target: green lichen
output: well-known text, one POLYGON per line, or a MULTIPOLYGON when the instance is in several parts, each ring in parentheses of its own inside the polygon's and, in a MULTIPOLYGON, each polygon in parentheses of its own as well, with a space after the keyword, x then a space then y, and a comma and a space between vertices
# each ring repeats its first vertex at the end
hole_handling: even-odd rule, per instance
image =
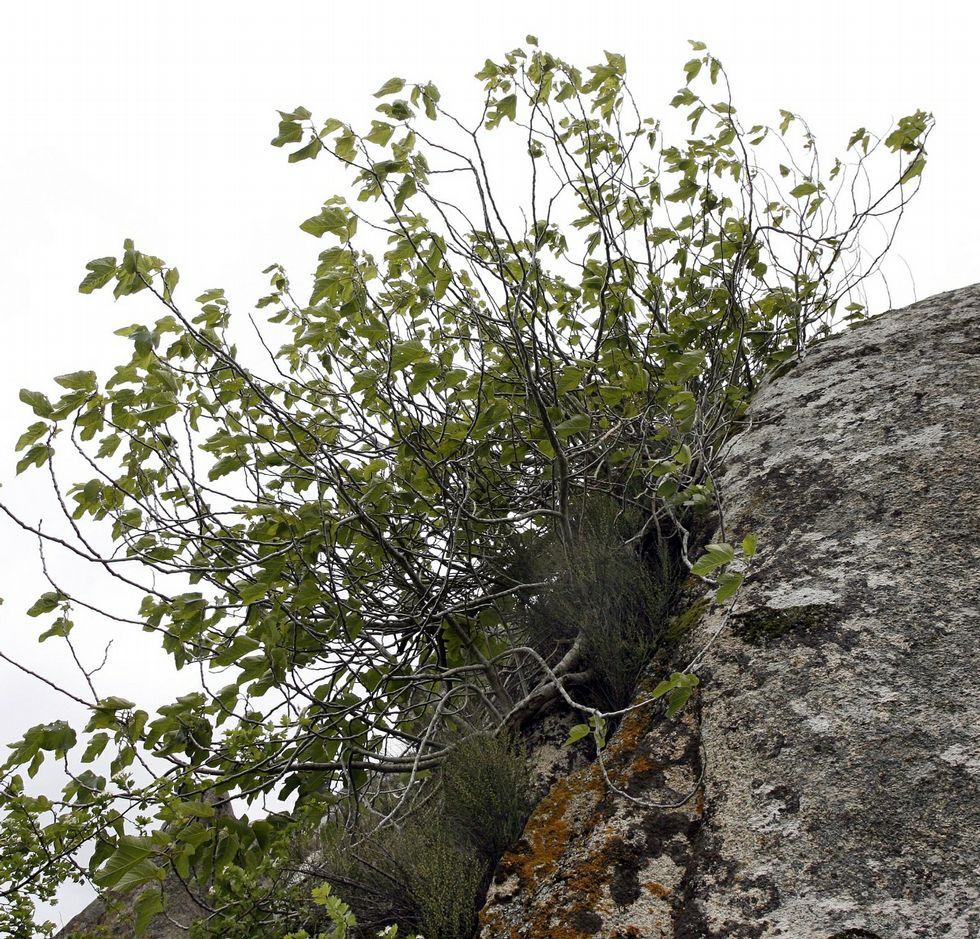
POLYGON ((840 612, 835 606, 828 604, 811 604, 781 608, 763 608, 735 615, 732 619, 732 630, 734 635, 752 645, 761 646, 790 632, 815 631, 830 628, 839 617, 840 612))

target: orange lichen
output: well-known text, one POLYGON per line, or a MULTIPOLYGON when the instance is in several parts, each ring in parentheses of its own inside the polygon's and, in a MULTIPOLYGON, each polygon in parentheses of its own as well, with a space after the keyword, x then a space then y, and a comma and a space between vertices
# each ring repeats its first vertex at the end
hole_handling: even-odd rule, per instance
POLYGON ((630 772, 634 774, 645 774, 662 768, 662 764, 657 763, 645 754, 640 754, 630 763, 630 772))
POLYGON ((570 810, 586 795, 585 802, 598 803, 601 793, 602 783, 591 766, 555 784, 528 821, 520 847, 504 857, 500 869, 506 874, 516 874, 523 884, 539 882, 552 874, 556 868, 558 859, 564 854, 574 832, 569 822, 570 810))
MULTIPOLYGON (((652 729, 654 714, 654 708, 652 704, 631 712, 626 716, 610 743, 609 750, 610 754, 631 753, 636 749, 640 742, 652 729)), ((648 697, 653 686, 648 682, 642 682, 635 697, 639 698, 648 697)))
MULTIPOLYGON (((622 826, 608 825, 609 816, 622 811, 621 799, 607 786, 598 764, 593 764, 557 782, 529 819, 521 842, 499 864, 498 879, 516 877, 522 902, 510 907, 502 892, 497 903, 492 899, 479 915, 484 939, 585 939, 596 934, 596 917, 617 917, 617 878, 634 877, 634 889, 645 889, 648 904, 668 903, 673 891, 662 883, 636 883, 637 845, 623 836, 622 826)), ((690 717, 662 726, 655 704, 628 713, 603 753, 609 780, 618 788, 626 788, 633 782, 673 766, 686 765, 689 772, 696 769, 689 763, 690 717), (652 754, 666 747, 677 756, 658 759, 652 754)), ((645 936, 634 925, 619 927, 618 936, 645 936)), ((700 796, 691 813, 697 818, 703 813, 703 800, 700 796)), ((648 694, 653 685, 646 681, 638 693, 638 698, 648 694)), ((656 910, 649 908, 642 915, 656 917, 656 910)))

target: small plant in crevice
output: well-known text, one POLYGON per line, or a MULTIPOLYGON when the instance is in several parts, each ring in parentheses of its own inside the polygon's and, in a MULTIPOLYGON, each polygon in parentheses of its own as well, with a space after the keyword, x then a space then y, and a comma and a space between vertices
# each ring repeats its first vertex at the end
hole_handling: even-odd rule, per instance
POLYGON ((552 542, 537 552, 531 564, 533 578, 548 581, 546 588, 527 598, 522 612, 528 643, 546 656, 564 652, 578 639, 578 656, 586 679, 576 691, 577 701, 604 710, 618 710, 629 702, 642 671, 649 662, 664 631, 683 568, 668 543, 656 536, 627 542, 631 533, 642 531, 642 521, 635 510, 624 510, 607 500, 596 498, 582 511, 569 542, 552 542))
POLYGON ((477 735, 464 741, 442 768, 443 810, 447 821, 477 853, 493 863, 519 838, 532 807, 529 791, 529 776, 524 748, 518 741, 506 741, 490 735, 477 735))
POLYGON ((357 917, 356 936, 373 937, 379 929, 396 923, 401 930, 416 930, 428 939, 467 939, 476 929, 476 917, 498 858, 520 835, 531 809, 525 754, 518 744, 482 733, 459 742, 432 782, 431 797, 399 824, 384 825, 375 830, 346 832, 336 825, 322 850, 315 877, 330 883, 357 917))

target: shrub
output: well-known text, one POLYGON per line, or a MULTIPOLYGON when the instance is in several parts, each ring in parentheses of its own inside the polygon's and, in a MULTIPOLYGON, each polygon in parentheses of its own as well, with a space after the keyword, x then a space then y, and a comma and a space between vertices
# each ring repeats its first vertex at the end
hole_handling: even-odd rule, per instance
POLYGON ((464 939, 475 930, 477 913, 497 859, 519 837, 531 808, 524 751, 512 742, 481 733, 459 742, 433 782, 431 797, 424 810, 413 812, 402 824, 385 826, 367 833, 346 833, 336 824, 321 838, 322 862, 317 876, 333 883, 338 893, 354 910, 361 936, 372 936, 378 928, 396 922, 402 929, 417 930, 428 939, 464 939))
POLYGON ((525 609, 528 642, 544 654, 563 651, 577 636, 581 636, 581 660, 591 674, 588 685, 579 692, 579 699, 611 711, 625 706, 663 631, 676 587, 678 570, 667 546, 657 540, 646 553, 643 538, 625 545, 628 536, 643 529, 635 511, 622 512, 606 500, 595 499, 577 523, 571 543, 554 542, 538 554, 533 577, 551 581, 548 587, 528 600, 525 609))
POLYGON ((480 856, 494 863, 520 836, 531 809, 528 773, 524 750, 520 744, 490 735, 478 735, 469 738, 460 745, 443 767, 442 777, 444 814, 454 829, 480 856))
POLYGON ((428 824, 414 820, 388 842, 388 849, 395 864, 395 875, 401 879, 408 900, 414 908, 413 924, 429 939, 462 939, 471 935, 475 928, 478 902, 486 875, 486 860, 457 839, 457 834, 446 821, 430 819, 428 824))

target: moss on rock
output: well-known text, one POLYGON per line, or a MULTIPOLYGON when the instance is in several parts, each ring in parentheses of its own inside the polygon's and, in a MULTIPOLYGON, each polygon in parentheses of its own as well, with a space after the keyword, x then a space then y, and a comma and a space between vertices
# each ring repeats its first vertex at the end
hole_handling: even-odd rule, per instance
POLYGON ((782 608, 771 608, 767 607, 737 614, 732 617, 732 631, 735 636, 751 645, 760 646, 792 632, 804 632, 823 631, 832 627, 839 617, 839 611, 835 606, 828 604, 809 604, 782 608))
POLYGON ((695 628, 710 605, 708 596, 703 596, 688 606, 680 613, 671 619, 664 634, 667 642, 678 642, 695 628))

